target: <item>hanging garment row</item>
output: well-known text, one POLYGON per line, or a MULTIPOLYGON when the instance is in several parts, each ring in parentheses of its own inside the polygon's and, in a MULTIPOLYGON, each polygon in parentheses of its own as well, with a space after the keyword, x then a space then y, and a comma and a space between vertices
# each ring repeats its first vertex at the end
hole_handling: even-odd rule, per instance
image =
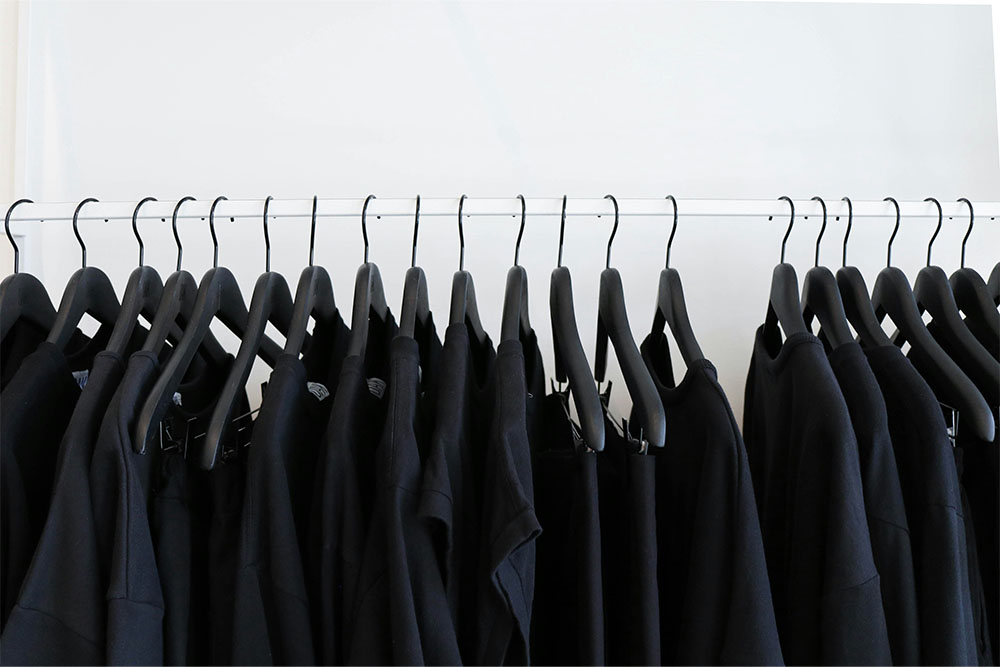
POLYGON ((929 260, 943 213, 914 286, 891 263, 891 244, 872 293, 847 258, 851 203, 838 273, 817 265, 826 211, 802 292, 784 249, 796 219, 793 201, 763 324, 757 332, 746 389, 743 435, 688 319, 680 277, 669 261, 678 215, 676 201, 651 331, 637 346, 625 310, 625 292, 611 257, 619 204, 600 282, 595 368, 591 371, 579 336, 569 269, 562 265, 566 197, 549 297, 557 384, 547 390, 539 345, 528 315, 527 272, 517 263, 526 214, 524 197, 496 347, 480 322, 472 276, 465 270, 463 243, 443 341, 437 332, 417 254, 420 198, 416 198, 412 254, 397 320, 386 301, 378 268, 368 261, 367 197, 360 216, 365 259, 358 271, 349 327, 337 306, 328 273, 313 263, 314 214, 309 259, 293 294, 282 276, 269 270, 268 199, 264 203, 265 268, 247 306, 232 273, 218 264, 214 200, 208 217, 214 245, 214 265, 199 282, 182 269, 177 217, 188 196, 173 208, 178 267, 164 282, 145 262, 137 205, 131 217, 140 255, 120 302, 104 272, 88 265, 77 223, 83 201, 72 216, 83 259, 55 309, 38 279, 17 271, 0 284, 2 663, 15 664, 993 664, 997 625, 998 508, 997 406, 1000 401, 1000 264, 986 281, 963 262, 974 219, 971 202, 960 268, 949 277, 929 260), (627 418, 611 415, 604 380, 610 341, 634 407, 627 418), (251 411, 244 387, 256 358, 272 368, 259 410, 251 411), (215 319, 238 336, 239 349, 230 355, 210 331, 215 319), (676 383, 667 332, 676 343, 686 370, 676 383), (91 337, 78 328, 85 313, 101 325, 91 337), (281 347, 264 331, 269 322, 286 338, 281 347), (887 316, 898 331, 890 338, 880 324, 887 316))

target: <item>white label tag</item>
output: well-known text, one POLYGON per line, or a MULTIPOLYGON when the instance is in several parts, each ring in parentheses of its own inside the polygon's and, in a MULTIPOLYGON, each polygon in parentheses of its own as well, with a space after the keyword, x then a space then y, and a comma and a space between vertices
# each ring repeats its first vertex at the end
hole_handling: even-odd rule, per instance
POLYGON ((379 378, 367 378, 367 385, 370 393, 380 400, 383 396, 387 387, 387 383, 383 380, 379 378))
POLYGON ((178 392, 174 392, 172 399, 173 404, 177 406, 182 406, 182 395, 178 392))
POLYGON ((318 401, 322 401, 329 397, 330 393, 326 386, 320 383, 314 382, 307 382, 307 389, 318 401))
POLYGON ((81 390, 85 387, 88 381, 89 377, 89 370, 73 371, 72 375, 78 386, 81 390))

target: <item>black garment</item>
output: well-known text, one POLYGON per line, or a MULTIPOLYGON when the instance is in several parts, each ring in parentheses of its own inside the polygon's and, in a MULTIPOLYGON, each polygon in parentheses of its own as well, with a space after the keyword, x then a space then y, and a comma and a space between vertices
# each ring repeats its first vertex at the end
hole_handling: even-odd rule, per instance
MULTIPOLYGON (((968 556, 968 581, 976 639, 976 650, 979 665, 994 665, 992 650, 989 634, 987 607, 985 592, 983 587, 977 550, 976 532, 967 495, 960 483, 962 507, 964 522, 966 542, 966 552, 968 556)), ((963 450, 956 447, 953 451, 959 478, 963 476, 963 450)))
POLYGON ((873 559, 865 512, 857 443, 845 402, 818 338, 807 332, 791 335, 782 345, 779 331, 762 326, 757 331, 746 389, 744 435, 755 490, 776 617, 784 658, 790 664, 889 664, 891 660, 878 576, 873 559))
POLYGON ((481 592, 476 614, 479 641, 474 664, 503 665, 530 664, 529 641, 535 584, 536 537, 542 532, 534 507, 534 487, 532 477, 530 439, 537 430, 534 422, 538 411, 528 408, 544 391, 544 370, 533 331, 523 349, 520 341, 504 341, 497 347, 495 409, 486 453, 481 548, 481 592))
POLYGON ((313 635, 318 641, 318 662, 322 664, 345 664, 349 656, 358 583, 367 532, 372 513, 375 481, 375 451, 384 426, 388 399, 385 395, 389 374, 389 346, 398 329, 391 315, 386 323, 371 319, 365 357, 351 356, 344 359, 332 405, 329 420, 318 457, 311 516, 307 575, 313 603, 313 635))
POLYGON ((656 384, 666 412, 668 429, 665 447, 651 452, 656 464, 655 503, 661 651, 662 663, 679 665, 754 664, 783 664, 747 454, 728 401, 718 382, 716 368, 707 360, 693 362, 679 384, 675 383, 666 335, 650 335, 641 345, 642 355, 656 384))
POLYGON ((94 358, 104 347, 110 334, 110 327, 102 326, 93 339, 87 339, 78 332, 64 353, 51 344, 43 343, 23 361, 15 376, 3 391, 0 415, 0 574, 1 630, 15 604, 47 517, 60 442, 72 415, 94 358))
POLYGON ((4 388, 13 377, 23 360, 36 350, 47 337, 47 332, 28 320, 21 319, 16 321, 0 343, 0 391, 4 388))
POLYGON ((890 435, 886 407, 880 388, 859 344, 851 342, 829 352, 828 358, 845 398, 858 444, 865 508, 875 564, 880 577, 881 593, 894 665, 920 665, 920 643, 915 582, 907 517, 890 435))
POLYGON ((984 321, 973 318, 967 318, 963 320, 975 337, 990 353, 994 358, 1000 360, 1000 338, 989 327, 984 321))
POLYGON ((540 665, 605 665, 604 604, 601 575, 602 569, 601 536, 597 472, 597 453, 586 448, 570 420, 561 395, 550 394, 544 398, 542 409, 543 436, 532 442, 536 513, 543 531, 537 540, 537 576, 531 624, 531 662, 540 665))
POLYGON ((49 513, 17 602, 5 627, 1 643, 4 664, 104 664, 105 608, 90 491, 90 462, 101 421, 125 370, 124 359, 106 350, 97 355, 60 445, 49 513))
POLYGON ((659 611, 655 503, 655 459, 641 452, 641 444, 631 434, 626 438, 618 430, 610 418, 606 417, 604 450, 598 454, 597 459, 601 537, 602 572, 605 606, 605 645, 608 663, 616 665, 660 665, 659 611))
POLYGON ((971 604, 966 540, 959 480, 942 413, 930 388, 914 367, 894 345, 865 349, 870 366, 881 388, 887 410, 888 422, 910 531, 920 625, 921 658, 922 664, 977 664, 976 643, 971 604))
POLYGON ((310 601, 305 574, 309 514, 319 445, 332 405, 331 388, 337 380, 349 331, 339 318, 329 330, 318 322, 302 361, 293 354, 280 355, 270 376, 254 427, 248 462, 248 475, 242 513, 242 530, 239 536, 239 570, 234 611, 233 661, 237 664, 315 664, 316 654, 311 630, 310 601))
POLYGON ((376 452, 375 507, 365 547, 360 576, 354 629, 349 662, 355 664, 459 664, 461 660, 442 578, 435 556, 434 545, 427 525, 417 517, 422 452, 429 440, 435 393, 434 379, 441 347, 432 324, 417 334, 420 341, 399 335, 391 343, 388 415, 383 435, 376 452))
MULTIPOLYGON (((476 643, 477 601, 484 486, 484 462, 487 456, 489 430, 493 406, 495 352, 489 337, 481 344, 471 338, 466 323, 451 324, 446 331, 442 353, 436 416, 428 455, 423 466, 419 515, 427 521, 431 531, 463 662, 471 665, 478 660, 476 643)), ((491 660, 488 664, 499 664, 499 660, 491 660)))
MULTIPOLYGON (((977 387, 990 407, 997 407, 1000 403, 1000 362, 995 361, 987 366, 980 364, 949 334, 949 330, 932 321, 927 326, 928 330, 943 349, 955 362, 977 387)), ((911 348, 907 355, 937 394, 941 387, 929 361, 919 348, 911 348)), ((945 403, 949 402, 940 394, 938 399, 945 403)))

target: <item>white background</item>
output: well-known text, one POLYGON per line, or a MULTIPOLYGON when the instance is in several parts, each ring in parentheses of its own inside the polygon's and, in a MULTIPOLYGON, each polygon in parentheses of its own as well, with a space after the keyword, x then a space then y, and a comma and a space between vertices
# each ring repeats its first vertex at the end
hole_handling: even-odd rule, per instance
MULTIPOLYGON (((8 1, 0 14, 4 36, 15 33, 19 67, 9 68, 13 47, 7 47, 2 105, 16 130, 5 146, 13 146, 13 195, 62 202, 92 196, 107 200, 208 198, 413 196, 526 196, 772 198, 880 198, 1000 199, 992 19, 989 6, 760 3, 517 2, 447 3, 32 2, 13 12, 8 1)), ((761 321, 785 220, 685 219, 682 211, 671 263, 681 271, 694 328, 739 417, 753 331, 761 321)), ((663 219, 626 218, 616 238, 613 260, 622 273, 636 338, 648 330, 670 219, 666 201, 663 219)), ((517 226, 510 218, 489 218, 466 224, 466 267, 474 273, 485 325, 495 333, 517 226)), ((570 219, 563 260, 572 268, 580 331, 589 356, 593 353, 597 285, 611 219, 570 219)), ((532 316, 551 370, 547 300, 549 271, 555 265, 558 219, 530 217, 520 256, 531 277, 532 316)), ((437 321, 446 322, 451 276, 458 264, 455 221, 429 217, 421 226, 418 260, 427 272, 437 321)), ((30 235, 24 266, 43 278, 55 300, 80 259, 69 223, 52 223, 30 235)), ((321 220, 316 257, 333 276, 339 305, 349 308, 362 245, 356 222, 321 220)), ((127 221, 82 223, 91 263, 105 269, 120 290, 135 264, 136 250, 127 221)), ((380 265, 391 303, 398 304, 409 257, 409 222, 381 220, 369 226, 372 260, 380 265)), ((219 224, 222 258, 249 292, 263 265, 263 244, 258 221, 219 224)), ((272 266, 294 282, 307 254, 308 222, 279 220, 271 224, 272 266)), ((849 257, 872 282, 882 265, 891 219, 856 222, 849 257)), ((922 264, 933 220, 904 220, 892 257, 912 277, 922 264)), ((970 242, 968 264, 986 274, 1000 255, 1000 225, 983 219, 970 242)), ((186 267, 198 276, 211 265, 207 224, 182 222, 186 267)), ((819 219, 810 214, 792 233, 787 257, 803 274, 809 267, 819 219)), ((168 275, 174 262, 169 225, 146 225, 147 261, 168 275)), ((933 258, 949 272, 956 267, 965 221, 946 221, 933 258)), ((843 223, 830 219, 822 261, 838 267, 843 223)), ((613 395, 619 413, 628 410, 623 384, 613 395)))

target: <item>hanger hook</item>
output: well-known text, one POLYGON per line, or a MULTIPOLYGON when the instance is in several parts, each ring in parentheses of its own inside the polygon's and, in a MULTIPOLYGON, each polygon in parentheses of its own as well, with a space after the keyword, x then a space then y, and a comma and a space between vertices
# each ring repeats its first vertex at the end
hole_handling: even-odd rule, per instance
POLYGON ((820 196, 815 196, 810 199, 819 202, 822 208, 822 225, 816 240, 814 260, 814 266, 818 267, 821 240, 825 232, 827 224, 827 208, 824 200, 820 196))
POLYGON ((266 255, 265 260, 265 272, 270 272, 270 266, 271 250, 269 237, 268 214, 269 204, 273 197, 269 195, 265 199, 264 203, 262 221, 264 241, 265 241, 265 251, 266 255))
POLYGON ((606 268, 610 268, 611 251, 613 242, 619 225, 619 208, 616 200, 613 195, 607 194, 604 199, 610 199, 614 207, 614 213, 615 215, 613 228, 607 244, 606 261, 606 268))
POLYGON ((99 201, 95 198, 87 198, 80 202, 75 209, 72 220, 72 227, 81 249, 82 267, 86 267, 87 248, 78 230, 78 218, 80 211, 86 203, 97 202, 99 201))
POLYGON ((892 244, 898 232, 900 221, 900 208, 898 203, 894 197, 887 197, 882 200, 885 201, 889 201, 894 205, 896 212, 896 218, 894 228, 887 245, 887 267, 891 266, 891 252, 892 244))
POLYGON ((964 268, 965 264, 966 244, 969 237, 972 231, 974 223, 974 214, 972 202, 964 197, 957 200, 959 202, 963 202, 968 206, 970 215, 969 225, 962 241, 961 248, 960 268, 964 268))
POLYGON ((565 194, 562 201, 562 208, 560 226, 559 240, 557 262, 557 267, 562 267, 562 260, 566 217, 567 197, 565 194))
POLYGON ((364 201, 361 218, 361 225, 364 247, 364 263, 368 263, 369 253, 369 246, 366 217, 367 209, 370 201, 377 197, 373 194, 369 194, 364 201))
POLYGON ((138 230, 137 219, 139 210, 143 204, 152 201, 159 201, 153 197, 146 197, 137 204, 134 210, 132 218, 132 229, 139 246, 139 261, 138 266, 140 267, 144 266, 144 244, 138 230))
POLYGON ((172 216, 172 230, 177 249, 176 271, 181 271, 183 250, 177 227, 178 212, 182 204, 188 201, 195 201, 195 198, 191 196, 185 196, 175 205, 172 216))
POLYGON ((209 218, 209 225, 214 248, 213 257, 213 268, 218 268, 218 260, 219 246, 216 233, 214 217, 216 208, 219 202, 228 199, 224 196, 218 196, 213 202, 210 209, 209 218))
MULTIPOLYGON (((780 258, 780 263, 784 263, 786 244, 793 226, 794 225, 795 213, 794 203, 792 199, 787 196, 781 196, 778 201, 783 200, 788 202, 790 206, 790 217, 789 224, 782 240, 780 258)), ((769 216, 768 221, 772 220, 774 216, 769 216)))
POLYGON ((19 271, 19 249, 10 230, 10 220, 13 210, 18 206, 25 203, 35 203, 31 200, 26 198, 15 201, 8 209, 5 216, 5 231, 7 238, 11 245, 14 251, 14 272, 16 275, 19 271))
POLYGON ((464 256, 465 250, 464 231, 462 217, 464 202, 468 195, 462 194, 459 200, 458 213, 458 226, 460 245, 460 252, 459 271, 464 271, 464 256))
POLYGON ((420 195, 416 195, 414 225, 412 241, 411 260, 411 268, 416 267, 416 257, 419 223, 420 201, 420 195))
POLYGON ((846 267, 847 249, 848 238, 851 232, 853 217, 853 206, 851 201, 848 197, 844 197, 841 199, 847 203, 848 211, 848 220, 842 247, 842 266, 846 267))
POLYGON ((927 253, 927 266, 930 266, 932 246, 942 226, 943 218, 943 213, 941 205, 939 201, 933 197, 929 197, 924 199, 925 202, 933 202, 937 207, 939 216, 936 228, 928 244, 927 253))
POLYGON ((525 226, 526 216, 526 203, 523 194, 520 194, 516 196, 520 200, 521 206, 521 219, 519 231, 515 246, 514 265, 517 266, 519 262, 519 252, 522 238, 525 226))
POLYGON ((670 200, 673 206, 673 219, 671 232, 668 238, 666 253, 665 268, 669 268, 671 249, 677 227, 678 218, 677 203, 673 195, 667 195, 666 199, 670 200))
POLYGON ((312 267, 314 263, 315 236, 317 211, 318 197, 314 195, 311 216, 310 239, 308 267, 312 267))

